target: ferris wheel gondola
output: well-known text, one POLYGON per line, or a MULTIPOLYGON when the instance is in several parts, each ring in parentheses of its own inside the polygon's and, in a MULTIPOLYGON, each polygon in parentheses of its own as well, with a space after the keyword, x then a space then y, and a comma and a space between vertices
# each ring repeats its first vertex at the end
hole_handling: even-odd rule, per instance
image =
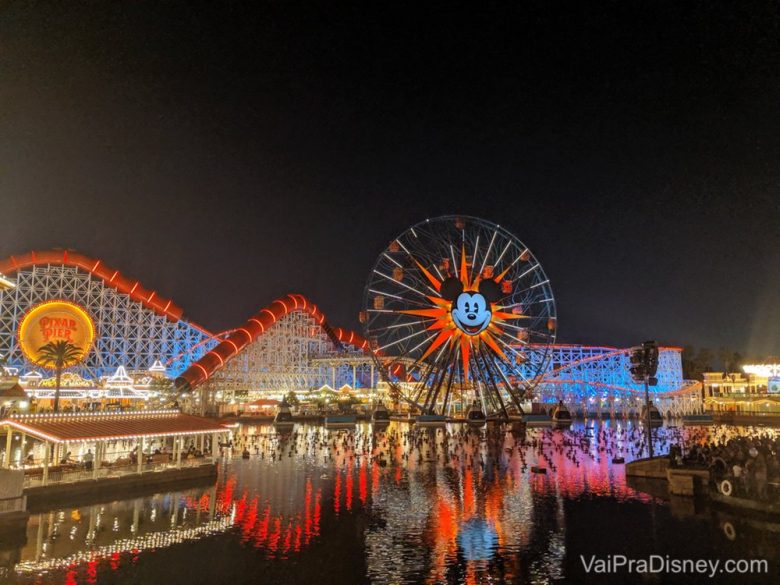
POLYGON ((395 238, 379 256, 368 278, 361 315, 365 334, 384 379, 389 383, 394 397, 429 415, 449 416, 453 403, 470 404, 475 400, 488 415, 507 417, 514 411, 520 412, 522 403, 539 381, 548 364, 557 329, 555 302, 550 284, 538 260, 524 244, 504 228, 477 218, 462 216, 445 216, 417 224, 395 238))

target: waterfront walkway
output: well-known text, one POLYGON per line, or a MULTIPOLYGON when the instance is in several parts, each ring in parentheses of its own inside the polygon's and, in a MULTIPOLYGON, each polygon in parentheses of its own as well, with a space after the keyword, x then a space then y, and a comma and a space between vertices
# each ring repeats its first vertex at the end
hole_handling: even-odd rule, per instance
POLYGON ((176 410, 160 410, 111 413, 69 413, 22 415, 11 417, 2 421, 6 431, 5 451, 2 460, 4 468, 24 469, 26 489, 59 484, 116 480, 124 477, 213 465, 219 452, 219 445, 229 433, 229 429, 214 420, 183 414, 176 410))

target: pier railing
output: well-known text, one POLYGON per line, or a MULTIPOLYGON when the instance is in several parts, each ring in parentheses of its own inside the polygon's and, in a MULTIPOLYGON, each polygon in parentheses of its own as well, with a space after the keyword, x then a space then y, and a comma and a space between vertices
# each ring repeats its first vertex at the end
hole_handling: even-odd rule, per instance
POLYGON ((25 488, 64 483, 72 483, 112 477, 120 477, 158 472, 169 470, 202 466, 212 464, 211 458, 183 459, 178 465, 175 461, 142 463, 140 468, 137 463, 115 466, 105 466, 95 469, 87 469, 81 466, 76 468, 58 469, 50 469, 45 483, 42 469, 29 470, 25 473, 24 484, 25 488))
POLYGON ((25 510, 25 496, 20 497, 0 498, 0 515, 10 512, 21 511, 25 510))

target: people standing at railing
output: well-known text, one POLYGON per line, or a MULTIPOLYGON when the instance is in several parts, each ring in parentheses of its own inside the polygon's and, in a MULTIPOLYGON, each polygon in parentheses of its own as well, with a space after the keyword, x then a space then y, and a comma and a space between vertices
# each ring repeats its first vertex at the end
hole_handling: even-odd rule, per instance
POLYGON ((91 449, 88 449, 87 453, 83 455, 83 460, 87 471, 91 471, 93 468, 94 455, 92 453, 91 449))

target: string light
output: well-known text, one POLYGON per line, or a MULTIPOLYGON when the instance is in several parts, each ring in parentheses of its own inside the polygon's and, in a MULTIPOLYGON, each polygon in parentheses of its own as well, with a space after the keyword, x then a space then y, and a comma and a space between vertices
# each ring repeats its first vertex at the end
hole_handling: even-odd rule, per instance
POLYGON ((229 428, 224 425, 182 413, 175 409, 128 411, 123 412, 71 413, 20 414, 1 421, 0 424, 4 424, 45 440, 55 443, 68 443, 84 441, 111 441, 118 440, 156 438, 183 435, 201 435, 213 433, 229 432, 229 428), (109 421, 124 422, 133 420, 140 421, 163 418, 188 420, 193 419, 200 424, 208 424, 210 428, 190 429, 177 429, 158 432, 89 436, 67 437, 56 436, 53 430, 37 427, 47 423, 88 422, 96 422, 109 421))

